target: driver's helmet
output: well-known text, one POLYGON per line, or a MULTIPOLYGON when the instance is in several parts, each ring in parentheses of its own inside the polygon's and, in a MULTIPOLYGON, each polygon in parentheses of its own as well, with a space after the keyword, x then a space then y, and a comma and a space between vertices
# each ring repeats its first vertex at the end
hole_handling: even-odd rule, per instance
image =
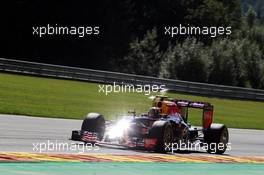
POLYGON ((154 118, 159 116, 160 114, 160 108, 156 107, 151 107, 148 112, 148 116, 150 117, 154 117, 154 118))

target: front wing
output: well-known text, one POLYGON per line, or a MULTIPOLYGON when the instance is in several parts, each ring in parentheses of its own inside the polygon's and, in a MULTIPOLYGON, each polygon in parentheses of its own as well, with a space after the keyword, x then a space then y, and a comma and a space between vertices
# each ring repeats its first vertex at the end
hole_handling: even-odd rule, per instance
POLYGON ((101 140, 98 139, 97 134, 96 132, 92 132, 77 130, 73 131, 72 132, 71 140, 77 141, 81 141, 87 143, 91 143, 104 146, 119 146, 129 148, 133 148, 149 150, 153 150, 155 147, 157 143, 157 139, 155 138, 151 138, 145 137, 147 138, 131 137, 126 137, 128 138, 121 140, 123 141, 117 140, 108 140, 104 138, 101 140))

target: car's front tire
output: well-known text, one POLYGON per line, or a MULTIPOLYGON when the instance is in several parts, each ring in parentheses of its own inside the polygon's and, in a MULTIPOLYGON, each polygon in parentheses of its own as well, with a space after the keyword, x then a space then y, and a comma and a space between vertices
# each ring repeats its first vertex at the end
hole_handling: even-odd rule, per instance
POLYGON ((156 146, 155 146, 154 150, 155 152, 164 153, 170 150, 165 150, 166 148, 166 144, 168 145, 172 143, 174 139, 174 135, 172 125, 167 121, 155 121, 152 126, 152 127, 149 132, 150 137, 152 138, 156 138, 157 140, 156 146))
POLYGON ((81 127, 81 131, 83 132, 85 131, 97 133, 97 136, 98 140, 102 140, 103 136, 104 136, 105 128, 105 120, 103 116, 97 113, 89 113, 84 119, 81 127))

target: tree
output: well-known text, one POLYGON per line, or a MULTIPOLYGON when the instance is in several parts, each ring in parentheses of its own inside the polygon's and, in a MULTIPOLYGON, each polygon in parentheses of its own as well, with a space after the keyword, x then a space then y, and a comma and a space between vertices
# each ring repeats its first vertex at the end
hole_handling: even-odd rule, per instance
POLYGON ((159 77, 161 78, 178 79, 177 70, 177 66, 179 51, 181 50, 181 46, 180 44, 176 44, 174 47, 170 42, 167 50, 164 54, 160 64, 160 68, 159 77))
POLYGON ((250 29, 251 28, 252 28, 255 22, 256 17, 256 13, 251 5, 250 8, 248 10, 246 15, 247 23, 250 29))
POLYGON ((264 1, 262 0, 258 0, 256 3, 256 14, 258 19, 263 23, 264 21, 264 1))
POLYGON ((213 43, 211 50, 211 54, 213 62, 210 75, 209 82, 212 83, 228 85, 239 86, 245 86, 246 84, 246 76, 245 63, 243 59, 242 49, 241 42, 240 40, 233 40, 223 39, 213 43))
POLYGON ((189 13, 188 14, 185 18, 190 24, 205 26, 230 26, 235 29, 240 27, 241 19, 241 5, 240 0, 195 0, 197 1, 189 0, 185 0, 184 3, 189 13))
POLYGON ((165 54, 161 63, 160 77, 169 78, 179 79, 184 80, 200 82, 206 82, 208 78, 208 73, 209 73, 208 69, 211 63, 209 59, 207 50, 201 42, 199 42, 194 38, 187 38, 182 44, 178 43, 172 48, 171 45, 165 54))
POLYGON ((128 55, 124 58, 125 62, 125 67, 124 71, 127 72, 137 74, 153 76, 158 76, 160 66, 159 65, 161 58, 162 53, 161 52, 158 45, 156 40, 157 38, 157 31, 155 28, 152 30, 147 32, 143 39, 139 40, 138 38, 131 43, 130 42, 130 47, 128 55))
POLYGON ((263 68, 264 62, 262 58, 262 54, 257 44, 247 41, 249 40, 244 40, 242 46, 242 50, 244 58, 244 59, 246 62, 247 78, 250 83, 251 87, 256 88, 261 88, 264 78, 264 70, 263 68))

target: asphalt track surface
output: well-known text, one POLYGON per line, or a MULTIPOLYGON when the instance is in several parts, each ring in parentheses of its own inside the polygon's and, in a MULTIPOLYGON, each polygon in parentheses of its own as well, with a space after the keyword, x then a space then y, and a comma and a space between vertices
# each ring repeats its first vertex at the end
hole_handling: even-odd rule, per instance
MULTIPOLYGON (((35 146, 42 143, 44 145, 50 143, 60 143, 77 144, 81 142, 77 142, 69 140, 72 130, 76 130, 80 128, 82 121, 80 120, 58 119, 49 118, 33 117, 24 116, 6 115, 0 114, 0 152, 29 152, 36 153, 40 152, 40 148, 40 146, 35 146)), ((264 130, 233 129, 229 129, 230 139, 232 149, 226 152, 225 155, 240 156, 264 156, 264 130)), ((145 152, 140 151, 116 148, 105 147, 93 148, 89 147, 83 152, 86 153, 119 154, 144 154, 145 152)), ((80 149, 81 150, 45 150, 41 151, 43 153, 76 153, 81 152, 84 150, 80 149)), ((183 153, 175 153, 178 154, 206 155, 206 152, 185 152, 183 153)))

